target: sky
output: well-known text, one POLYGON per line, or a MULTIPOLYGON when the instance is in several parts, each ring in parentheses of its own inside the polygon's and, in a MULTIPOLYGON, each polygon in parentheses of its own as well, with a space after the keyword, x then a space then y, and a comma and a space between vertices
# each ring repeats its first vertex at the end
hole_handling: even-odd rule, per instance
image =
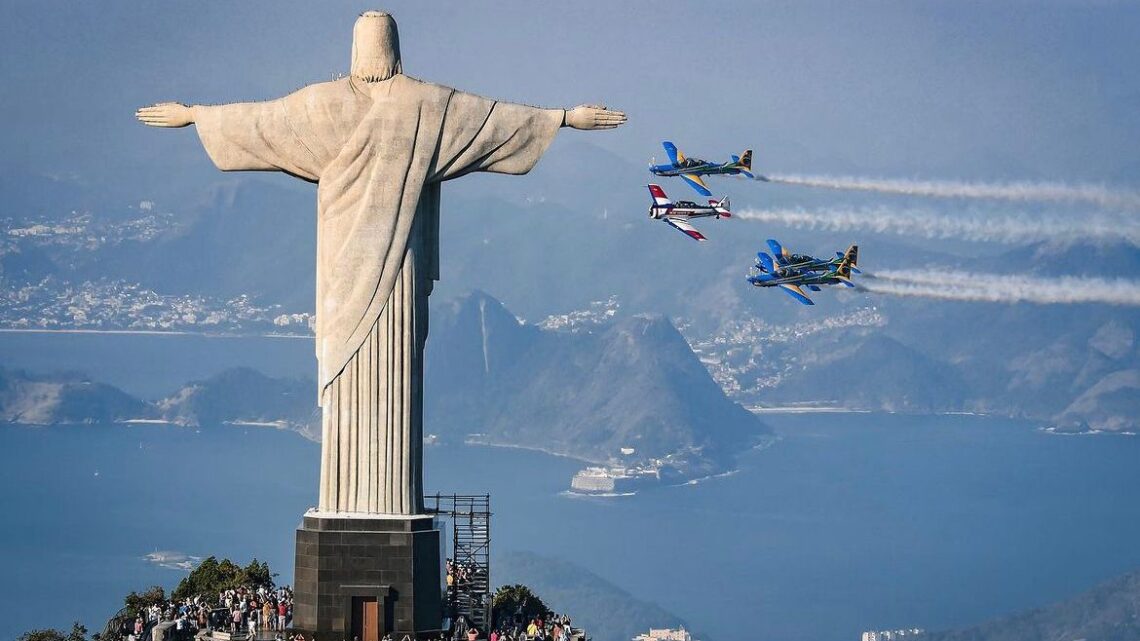
POLYGON ((629 125, 589 141, 638 163, 660 155, 659 140, 670 138, 692 153, 714 158, 752 146, 759 171, 833 173, 910 178, 1068 180, 1140 187, 1140 65, 1140 4, 1063 2, 681 3, 386 2, 212 1, 174 3, 126 0, 91 3, 7 0, 0 23, 0 148, 6 149, 0 168, 10 181, 27 174, 65 177, 123 194, 179 179, 217 179, 193 134, 149 131, 132 120, 135 107, 159 101, 213 103, 272 98, 347 71, 353 19, 364 9, 381 8, 399 21, 405 73, 488 96, 547 107, 602 102, 628 112, 629 125))
MULTIPOLYGON (((592 134, 565 131, 558 140, 595 145, 633 164, 662 159, 661 140, 672 140, 691 155, 717 160, 751 147, 757 173, 849 175, 898 179, 1091 183, 1140 191, 1140 1, 670 2, 464 1, 156 0, 2 0, 0 15, 0 218, 22 214, 11 203, 50 199, 52 190, 77 186, 106 203, 134 204, 153 198, 174 213, 193 209, 175 198, 201 197, 225 177, 212 166, 192 129, 156 132, 135 121, 137 107, 166 100, 202 104, 269 99, 348 72, 353 21, 365 9, 392 12, 399 25, 405 73, 490 97, 550 107, 599 102, 627 112, 630 122, 615 131, 592 134)), ((692 306, 725 300, 746 288, 742 276, 771 227, 747 222, 747 207, 815 206, 805 190, 746 190, 734 183, 729 184, 742 226, 732 232, 726 221, 701 225, 714 241, 694 248, 685 239, 646 236, 641 251, 611 251, 604 269, 619 275, 586 283, 593 271, 572 272, 544 298, 529 296, 551 271, 535 270, 565 237, 545 236, 511 251, 517 260, 492 263, 520 268, 478 277, 526 282, 514 289, 486 288, 532 318, 577 308, 567 290, 589 301, 617 290, 613 283, 641 289, 660 265, 688 264, 697 277, 724 281, 692 306)), ((1011 235, 1042 228, 1040 204, 1004 201, 976 211, 972 202, 949 200, 918 210, 935 231, 949 225, 992 229, 999 206, 1011 235)), ((899 253, 862 226, 832 230, 839 249, 856 236, 870 265, 899 253)), ((465 289, 480 282, 461 280, 463 266, 488 260, 474 250, 462 257, 445 245, 445 285, 465 289)), ((940 252, 931 260, 944 261, 969 235, 913 232, 909 236, 940 252)), ((775 323, 809 313, 788 301, 752 296, 746 311, 767 304, 775 323)), ((566 194, 591 193, 608 184, 588 167, 565 178, 566 194)), ((312 186, 281 175, 256 177, 310 194, 296 208, 312 212, 312 186)), ((1118 214, 1080 204, 1056 213, 1057 236, 1068 235, 1073 211, 1118 214)), ((628 219, 646 225, 643 173, 629 185, 639 203, 628 219)), ((880 201, 863 193, 841 195, 846 218, 868 220, 850 207, 880 201)), ((532 182, 506 179, 493 185, 509 203, 532 182)), ((1035 280, 1005 280, 998 284, 1018 295, 1044 288, 1035 280)), ((566 167, 591 155, 566 153, 542 160, 546 167, 566 167)), ((883 200, 884 229, 897 230, 898 201, 883 200)), ((1128 300, 1140 301, 1140 285, 1128 277, 1128 300)), ((827 293, 816 310, 847 303, 827 293)), ((673 197, 694 197, 674 182, 673 197)), ((1122 213, 1136 227, 1138 207, 1122 213)), ((811 252, 832 241, 812 238, 811 252)), ((972 289, 957 300, 978 300, 972 289)), ((978 281, 971 272, 955 280, 978 281)))

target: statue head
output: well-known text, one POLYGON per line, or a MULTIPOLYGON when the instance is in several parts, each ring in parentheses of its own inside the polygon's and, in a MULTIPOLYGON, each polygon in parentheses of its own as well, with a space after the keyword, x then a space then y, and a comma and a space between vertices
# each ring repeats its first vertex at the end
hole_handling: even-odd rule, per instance
POLYGON ((354 25, 351 66, 351 75, 355 78, 368 82, 374 82, 386 80, 402 72, 397 26, 394 20, 389 14, 377 11, 367 11, 359 16, 354 25))

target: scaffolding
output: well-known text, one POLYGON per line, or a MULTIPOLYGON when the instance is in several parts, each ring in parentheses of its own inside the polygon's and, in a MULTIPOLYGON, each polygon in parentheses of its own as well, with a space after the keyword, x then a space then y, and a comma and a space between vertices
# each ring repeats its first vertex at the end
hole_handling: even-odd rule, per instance
POLYGON ((450 553, 447 559, 447 589, 444 601, 444 617, 456 624, 463 618, 469 626, 479 629, 483 638, 488 634, 491 623, 492 598, 489 572, 490 550, 490 494, 475 495, 437 494, 425 497, 427 511, 450 519, 452 531, 450 553))

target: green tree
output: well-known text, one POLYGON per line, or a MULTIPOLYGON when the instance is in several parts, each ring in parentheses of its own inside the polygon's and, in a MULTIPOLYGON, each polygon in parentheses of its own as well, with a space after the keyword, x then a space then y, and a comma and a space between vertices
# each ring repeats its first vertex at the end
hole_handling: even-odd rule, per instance
POLYGON ((16 641, 87 641, 87 629, 78 622, 75 622, 70 633, 65 633, 56 629, 48 629, 34 630, 23 633, 16 641))
POLYGON ((547 617, 552 613, 545 603, 525 585, 515 584, 498 588, 493 596, 492 605, 492 619, 496 625, 510 621, 517 616, 525 621, 538 617, 547 617))
POLYGON ((228 559, 219 560, 212 555, 201 562, 187 577, 182 580, 171 595, 174 600, 199 596, 204 598, 209 602, 213 602, 221 591, 244 586, 256 588, 261 586, 272 589, 274 585, 273 576, 267 563, 254 559, 246 566, 242 567, 228 559))
POLYGON ((132 617, 138 615, 151 605, 160 604, 166 600, 164 589, 160 586, 153 586, 140 594, 133 591, 124 598, 124 604, 129 611, 132 617))

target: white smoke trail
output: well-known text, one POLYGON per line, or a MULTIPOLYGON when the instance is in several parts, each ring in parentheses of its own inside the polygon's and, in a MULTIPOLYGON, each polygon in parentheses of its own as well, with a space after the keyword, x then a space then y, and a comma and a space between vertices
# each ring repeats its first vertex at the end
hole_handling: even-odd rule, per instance
POLYGON ((916 180, 867 178, 861 177, 782 174, 773 174, 765 176, 770 182, 811 187, 943 198, 962 198, 1003 200, 1025 202, 1087 203, 1106 208, 1117 208, 1135 211, 1140 210, 1140 193, 1133 191, 1113 189, 1103 185, 1021 181, 1002 183, 988 183, 944 180, 916 180))
POLYGON ((1041 304, 1102 304, 1128 306, 1140 306, 1140 281, 1124 279, 1107 279, 1064 276, 1055 278, 1046 278, 1023 275, 1002 275, 975 273, 951 270, 929 270, 877 271, 873 274, 866 274, 858 282, 862 289, 876 293, 947 300, 1011 303, 1023 302, 1041 304))
POLYGON ((1121 239, 1140 246, 1140 222, 1108 214, 1071 215, 1067 217, 1051 216, 965 214, 949 216, 926 210, 904 210, 879 207, 857 209, 829 208, 806 210, 801 208, 749 209, 734 213, 738 218, 790 227, 839 232, 864 231, 938 239, 954 238, 972 241, 995 242, 1007 244, 1078 238, 1093 239, 1121 239))

